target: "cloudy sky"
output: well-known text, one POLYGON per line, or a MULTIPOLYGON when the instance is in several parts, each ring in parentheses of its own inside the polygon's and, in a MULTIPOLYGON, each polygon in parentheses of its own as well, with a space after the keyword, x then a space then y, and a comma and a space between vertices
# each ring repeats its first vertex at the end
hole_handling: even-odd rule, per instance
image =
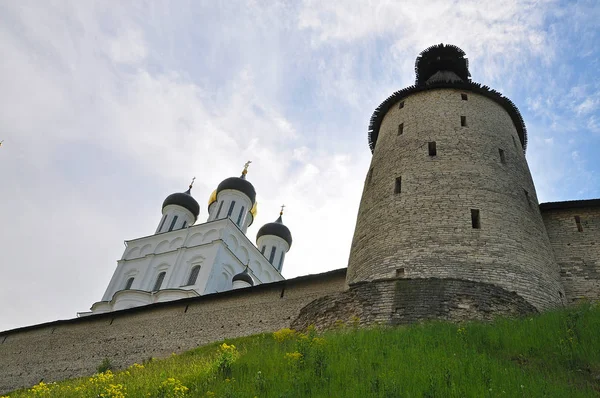
POLYGON ((253 160, 248 176, 258 192, 259 215, 247 234, 253 239, 259 226, 276 218, 280 204, 287 205, 284 219, 294 235, 294 245, 285 261, 284 276, 290 277, 346 267, 364 177, 370 161, 366 130, 373 110, 391 93, 414 82, 414 59, 425 47, 442 42, 456 44, 467 53, 473 80, 490 85, 511 98, 522 111, 529 133, 528 159, 541 202, 600 197, 600 80, 596 77, 600 66, 600 7, 595 0, 562 2, 547 0, 468 1, 300 1, 183 1, 58 1, 0 0, 0 140, 5 140, 0 149, 0 330, 71 317, 100 299, 124 249, 123 241, 153 233, 160 219, 161 203, 168 194, 184 190, 192 177, 197 177, 193 193, 202 206, 200 220, 205 220, 208 195, 224 178, 240 174, 244 161, 253 160))

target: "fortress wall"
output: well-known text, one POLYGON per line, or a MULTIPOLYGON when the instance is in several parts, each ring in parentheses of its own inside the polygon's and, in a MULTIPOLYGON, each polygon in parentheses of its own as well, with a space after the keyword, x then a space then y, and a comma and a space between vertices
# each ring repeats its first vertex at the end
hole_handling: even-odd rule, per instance
MULTIPOLYGON (((551 208, 552 204, 542 204, 542 214, 556 259, 561 269, 561 274, 567 301, 574 302, 584 299, 595 300, 600 300, 600 200, 596 200, 595 206, 588 206, 576 208, 569 208, 569 202, 562 202, 565 207, 545 209, 545 205, 551 208), (580 233, 574 216, 579 216, 581 227, 580 233)), ((581 201, 585 204, 593 201, 581 201)))
POLYGON ((348 267, 348 284, 400 276, 407 278, 454 278, 494 284, 510 291, 515 291, 540 310, 563 306, 559 267, 554 258, 538 205, 535 189, 516 129, 507 111, 495 101, 472 92, 449 89, 433 89, 412 94, 403 99, 403 108, 396 104, 384 115, 363 192, 348 267), (480 229, 471 228, 471 209, 479 209, 480 229), (436 141, 437 156, 429 156, 428 143, 436 141), (395 180, 401 176, 401 193, 395 193, 395 180), (461 126, 461 116, 466 116, 466 126, 461 126), (468 100, 461 100, 461 93, 468 94, 468 100), (504 151, 504 163, 500 157, 499 148, 504 151), (402 135, 397 127, 403 123, 402 135))
POLYGON ((41 381, 48 382, 93 374, 103 358, 109 358, 112 364, 120 368, 154 357, 163 357, 215 341, 265 332, 271 332, 289 326, 304 306, 321 296, 345 289, 345 268, 334 271, 244 289, 140 307, 126 310, 0 332, 0 395, 17 388, 28 387, 41 381))
POLYGON ((454 279, 425 278, 427 279, 389 279, 355 284, 346 291, 334 293, 317 299, 301 310, 300 315, 292 324, 293 329, 301 330, 312 324, 321 329, 333 328, 340 321, 350 324, 370 325, 374 324, 391 325, 406 324, 433 319, 458 322, 468 320, 490 320, 498 316, 520 316, 536 313, 536 308, 514 292, 510 292, 490 284, 454 279))

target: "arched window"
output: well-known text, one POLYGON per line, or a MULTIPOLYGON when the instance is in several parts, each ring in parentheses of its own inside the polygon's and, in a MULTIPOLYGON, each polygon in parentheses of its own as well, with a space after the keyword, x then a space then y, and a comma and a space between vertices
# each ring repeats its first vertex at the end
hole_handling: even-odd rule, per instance
POLYGON ((196 283, 200 270, 200 265, 195 265, 191 270, 187 283, 188 287, 189 285, 193 285, 196 283))
POLYGON ((160 290, 162 284, 166 274, 166 272, 160 272, 157 277, 155 284, 152 291, 155 292, 159 290, 160 290))
POLYGON ((222 209, 224 201, 221 201, 219 205, 217 213, 215 219, 218 219, 222 209))
POLYGON ((172 221, 168 230, 169 232, 172 231, 177 221, 178 217, 179 216, 175 215, 172 221))
POLYGON ((134 277, 130 277, 127 281, 125 285, 124 290, 130 290, 134 280, 134 277))
POLYGON ((274 245, 271 250, 271 252, 269 257, 269 261, 273 266, 273 263, 275 255, 276 249, 274 245))
POLYGON ((239 213, 236 224, 239 226, 242 226, 240 225, 242 218, 242 217, 244 213, 245 208, 246 207, 242 206, 239 213))

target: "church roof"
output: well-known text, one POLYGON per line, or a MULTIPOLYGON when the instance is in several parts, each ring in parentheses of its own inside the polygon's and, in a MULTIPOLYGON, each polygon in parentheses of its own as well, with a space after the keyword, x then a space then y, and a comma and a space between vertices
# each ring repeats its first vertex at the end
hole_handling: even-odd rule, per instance
POLYGON ((242 177, 231 177, 224 180, 218 185, 217 190, 217 194, 221 191, 226 189, 230 189, 239 191, 245 194, 251 201, 253 205, 256 201, 256 193, 255 189, 251 183, 247 180, 243 174, 242 177))
POLYGON ((236 274, 232 279, 233 282, 238 281, 242 281, 254 286, 254 281, 249 273, 247 267, 245 270, 240 273, 236 274))
POLYGON ((195 221, 199 214, 200 208, 198 203, 191 195, 191 188, 184 192, 174 193, 168 196, 164 201, 162 206, 163 210, 167 205, 177 205, 182 207, 190 211, 194 216, 195 221))
POLYGON ((257 240, 262 236, 268 235, 272 235, 277 236, 281 238, 287 242, 291 248, 292 242, 292 236, 290 231, 287 226, 284 225, 282 221, 282 216, 280 215, 278 219, 274 222, 268 223, 262 226, 259 230, 257 234, 257 240))

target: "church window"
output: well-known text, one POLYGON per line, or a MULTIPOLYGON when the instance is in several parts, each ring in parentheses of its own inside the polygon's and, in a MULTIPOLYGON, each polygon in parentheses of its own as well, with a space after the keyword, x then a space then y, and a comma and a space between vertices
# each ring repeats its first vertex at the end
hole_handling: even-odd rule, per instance
POLYGON ((466 116, 462 116, 460 117, 461 119, 461 126, 467 126, 467 123, 466 116))
POLYGON ((372 180, 373 172, 373 168, 371 168, 368 173, 367 178, 367 183, 370 184, 372 180))
POLYGON ((167 216, 166 214, 164 215, 163 216, 163 217, 161 221, 157 232, 160 232, 162 229, 166 220, 167 216))
POLYGON ((217 219, 218 219, 224 203, 224 201, 221 201, 219 205, 219 206, 216 217, 214 218, 217 219))
POLYGON ((134 277, 130 277, 127 281, 125 285, 124 290, 130 290, 132 286, 134 279, 134 277))
POLYGON ((179 216, 175 215, 172 221, 168 230, 169 232, 172 231, 177 221, 178 217, 179 216))
POLYGON ((577 227, 577 228, 579 232, 583 232, 583 227, 581 223, 580 216, 574 216, 575 220, 577 227))
POLYGON ((402 109, 404 106, 404 101, 401 101, 399 104, 399 109, 402 109))
POLYGON ((182 229, 186 227, 187 223, 187 221, 184 221, 182 227, 182 229))
POLYGON ((504 164, 506 163, 505 152, 503 149, 498 149, 499 153, 500 160, 502 164, 504 164))
POLYGON ((239 226, 240 226, 240 225, 245 208, 243 205, 240 210, 236 224, 239 226))
POLYGON ((261 254, 262 254, 264 255, 266 247, 266 245, 263 245, 261 249, 261 254))
POLYGON ((230 217, 232 213, 235 206, 236 201, 232 201, 229 208, 227 215, 227 217, 230 217))
POLYGON ((284 251, 282 250, 278 264, 278 270, 281 271, 282 267, 283 260, 284 258, 284 251))
POLYGON ((160 290, 161 287, 166 274, 167 273, 163 271, 158 274, 157 278, 152 291, 155 292, 159 290, 160 290))
POLYGON ((271 252, 269 257, 269 261, 272 265, 274 260, 276 249, 274 245, 271 249, 271 252))
POLYGON ((395 186, 394 193, 397 194, 401 193, 402 183, 402 179, 401 177, 397 177, 395 180, 395 186))
POLYGON ((201 268, 200 265, 195 265, 191 270, 187 283, 187 285, 194 285, 196 282, 201 268))
POLYGON ((436 143, 434 140, 433 142, 429 142, 428 145, 429 156, 437 156, 437 152, 436 143))
POLYGON ((403 134, 403 132, 404 126, 402 122, 401 124, 398 125, 398 133, 396 134, 401 135, 403 134))
POLYGON ((481 228, 480 219, 480 214, 479 209, 471 209, 471 214, 472 228, 475 229, 479 229, 481 228))
POLYGON ((461 93, 461 99, 465 101, 469 100, 468 99, 468 98, 467 94, 463 93, 461 93))

